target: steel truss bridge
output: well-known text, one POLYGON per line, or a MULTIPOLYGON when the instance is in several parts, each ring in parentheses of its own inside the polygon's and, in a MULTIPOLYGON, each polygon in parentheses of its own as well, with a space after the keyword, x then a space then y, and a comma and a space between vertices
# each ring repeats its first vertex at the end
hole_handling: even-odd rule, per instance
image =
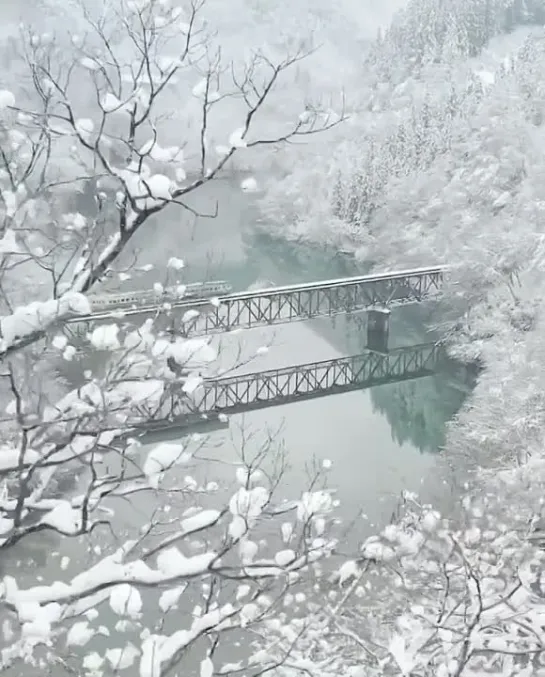
MULTIPOLYGON (((178 317, 182 328, 187 334, 198 335, 228 332, 238 328, 250 328, 311 319, 317 317, 357 312, 376 307, 390 307, 420 302, 438 295, 442 284, 445 266, 430 267, 323 281, 228 294, 215 300, 181 301, 167 305, 167 311, 175 322, 178 317)), ((161 312, 161 307, 156 304, 123 310, 98 312, 85 316, 72 316, 67 323, 95 322, 149 315, 156 315, 161 312)))
POLYGON ((176 420, 190 424, 207 417, 222 414, 233 414, 340 393, 430 376, 437 372, 443 350, 437 343, 427 343, 414 346, 395 349, 387 353, 368 352, 358 355, 227 377, 206 379, 194 396, 191 404, 181 400, 173 413, 176 420))

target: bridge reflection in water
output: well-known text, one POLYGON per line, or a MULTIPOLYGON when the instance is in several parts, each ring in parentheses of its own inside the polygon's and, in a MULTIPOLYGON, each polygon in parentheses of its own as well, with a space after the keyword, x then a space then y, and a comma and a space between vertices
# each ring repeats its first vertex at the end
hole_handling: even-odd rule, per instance
POLYGON ((377 386, 431 376, 438 371, 444 352, 440 345, 433 342, 414 346, 399 348, 386 353, 367 351, 358 355, 227 377, 206 379, 190 398, 183 396, 175 401, 170 420, 176 420, 180 425, 193 423, 197 420, 224 414, 233 414, 377 386))

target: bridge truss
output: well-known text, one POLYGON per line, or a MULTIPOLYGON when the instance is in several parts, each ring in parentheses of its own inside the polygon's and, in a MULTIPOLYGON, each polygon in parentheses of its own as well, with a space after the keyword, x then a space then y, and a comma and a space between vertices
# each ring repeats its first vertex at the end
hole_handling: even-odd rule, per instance
POLYGON ((230 377, 205 380, 196 397, 191 417, 215 414, 233 414, 313 398, 433 375, 437 370, 442 348, 434 342, 396 349, 386 354, 369 351, 363 354, 230 377))
POLYGON ((178 397, 172 393, 166 398, 164 412, 153 415, 145 409, 139 412, 139 420, 129 424, 129 428, 121 437, 151 434, 157 443, 157 436, 163 436, 167 439, 190 428, 204 426, 204 433, 229 425, 220 415, 231 415, 336 394, 431 376, 439 371, 444 355, 441 345, 434 343, 428 343, 395 349, 386 354, 369 351, 358 355, 227 377, 206 379, 192 396, 185 395, 178 397))
MULTIPOLYGON (((206 300, 174 303, 166 307, 174 322, 178 321, 186 334, 197 335, 228 332, 237 328, 250 328, 306 320, 317 317, 357 312, 376 307, 389 307, 421 302, 439 293, 445 269, 440 266, 433 267, 346 278, 229 294, 219 298, 214 302, 206 300), (195 311, 185 317, 186 311, 195 311)), ((69 318, 69 322, 101 321, 153 314, 157 315, 160 310, 156 304, 124 311, 95 313, 91 315, 69 318)))

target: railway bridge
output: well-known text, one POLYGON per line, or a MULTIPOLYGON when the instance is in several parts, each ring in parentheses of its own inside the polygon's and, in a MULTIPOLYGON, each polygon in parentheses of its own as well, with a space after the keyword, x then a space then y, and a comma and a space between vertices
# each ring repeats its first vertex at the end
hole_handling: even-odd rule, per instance
MULTIPOLYGON (((166 415, 143 423, 144 428, 159 429, 183 426, 207 419, 358 389, 430 376, 437 371, 442 353, 441 347, 433 343, 388 350, 389 315, 392 307, 435 299, 440 292, 446 269, 443 265, 389 272, 225 294, 215 297, 175 298, 152 302, 149 291, 122 294, 124 305, 115 306, 111 298, 95 297, 95 308, 90 315, 69 317, 67 324, 124 321, 128 323, 145 317, 165 315, 171 325, 178 326, 185 336, 221 333, 243 328, 249 329, 347 313, 367 312, 367 351, 359 355, 221 378, 206 378, 192 396, 181 395, 166 415)), ((226 289, 227 282, 208 283, 218 290, 226 289)))
MULTIPOLYGON (((187 335, 195 336, 229 332, 233 330, 275 325, 346 313, 381 310, 431 299, 440 292, 445 270, 443 266, 422 268, 358 276, 233 293, 207 298, 180 299, 167 298, 160 303, 150 301, 149 293, 122 294, 125 304, 114 308, 108 307, 107 297, 94 297, 96 310, 86 316, 75 316, 68 318, 67 324, 141 320, 142 318, 164 314, 187 335)), ((213 282, 214 288, 220 288, 225 282, 213 282)))

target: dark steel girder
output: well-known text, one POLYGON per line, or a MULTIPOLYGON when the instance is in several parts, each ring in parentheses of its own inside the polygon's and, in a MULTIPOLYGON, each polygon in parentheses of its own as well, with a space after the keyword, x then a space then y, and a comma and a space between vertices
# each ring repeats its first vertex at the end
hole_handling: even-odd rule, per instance
POLYGON ((259 293, 232 295, 222 298, 219 306, 213 308, 205 305, 198 308, 200 315, 187 323, 186 330, 193 335, 227 332, 240 327, 248 328, 279 324, 344 313, 359 312, 376 306, 390 307, 420 302, 438 293, 443 279, 443 271, 439 269, 423 269, 402 274, 392 274, 394 277, 368 276, 347 279, 342 285, 336 281, 310 286, 297 286, 292 289, 264 290, 259 293))
POLYGON ((105 321, 165 313, 189 335, 200 335, 227 332, 237 328, 250 328, 306 320, 311 318, 363 311, 377 306, 388 307, 420 302, 439 293, 443 280, 444 268, 440 266, 354 277, 230 294, 220 298, 214 304, 207 300, 171 304, 166 312, 155 306, 137 308, 120 312, 109 312, 69 318, 68 323, 76 322, 105 321), (184 314, 190 310, 198 311, 198 316, 190 320, 183 321, 184 314))

